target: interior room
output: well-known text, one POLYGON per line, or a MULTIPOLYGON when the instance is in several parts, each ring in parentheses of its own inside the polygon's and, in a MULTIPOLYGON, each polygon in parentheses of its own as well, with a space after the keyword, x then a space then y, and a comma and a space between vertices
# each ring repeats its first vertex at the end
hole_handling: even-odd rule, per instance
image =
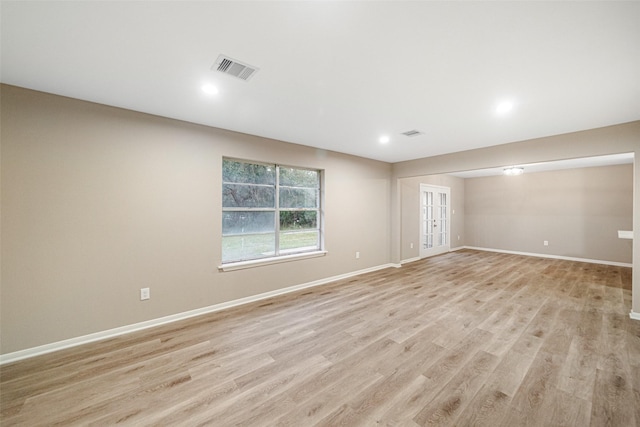
POLYGON ((417 239, 421 234, 420 226, 419 185, 429 184, 451 188, 451 224, 449 249, 464 247, 498 250, 577 259, 631 266, 632 258, 632 240, 619 238, 618 231, 631 228, 633 219, 633 153, 539 163, 521 166, 522 176, 505 176, 504 167, 401 179, 403 263, 425 257, 419 252, 417 239))
POLYGON ((640 278, 635 272, 640 265, 640 85, 640 2, 86 2, 1 0, 0 115, 0 424, 5 425, 485 425, 637 425, 640 421, 640 278))

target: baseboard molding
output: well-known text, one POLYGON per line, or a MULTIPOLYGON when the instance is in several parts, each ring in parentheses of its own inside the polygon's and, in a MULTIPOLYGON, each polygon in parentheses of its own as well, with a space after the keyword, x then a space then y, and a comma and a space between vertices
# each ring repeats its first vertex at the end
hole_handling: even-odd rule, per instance
POLYGON ((630 318, 636 320, 640 320, 640 313, 634 312, 633 309, 630 313, 630 318))
POLYGON ((459 247, 450 248, 448 251, 444 252, 438 254, 425 257, 415 257, 407 259, 401 260, 399 266, 407 264, 425 259, 429 258, 433 256, 436 256, 465 249, 467 247, 461 246, 457 246, 459 247))
POLYGON ((359 275, 388 268, 399 268, 400 264, 390 263, 326 278, 306 283, 238 299, 155 319, 99 332, 52 343, 14 352, 0 355, 0 365, 6 364, 41 355, 106 339, 111 338, 154 327, 234 307, 313 287, 322 285, 359 275))
POLYGON ((533 253, 487 248, 468 246, 464 246, 464 249, 467 249, 501 253, 528 256, 544 258, 556 259, 580 262, 615 266, 624 267, 632 267, 632 263, 623 263, 619 262, 611 261, 588 259, 573 257, 569 257, 556 255, 533 253))

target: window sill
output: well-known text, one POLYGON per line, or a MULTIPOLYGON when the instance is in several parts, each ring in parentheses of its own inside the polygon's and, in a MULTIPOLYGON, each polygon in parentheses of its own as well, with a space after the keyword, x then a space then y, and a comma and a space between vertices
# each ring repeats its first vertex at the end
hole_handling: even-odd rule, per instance
POLYGON ((312 252, 308 252, 269 258, 223 264, 218 267, 219 270, 224 272, 257 267, 274 264, 298 260, 320 257, 324 256, 329 252, 325 251, 316 251, 312 252))

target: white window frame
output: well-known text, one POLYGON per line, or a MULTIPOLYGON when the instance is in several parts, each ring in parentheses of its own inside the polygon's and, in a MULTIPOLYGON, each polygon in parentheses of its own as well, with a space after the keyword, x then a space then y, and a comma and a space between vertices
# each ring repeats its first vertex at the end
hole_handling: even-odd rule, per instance
MULTIPOLYGON (((325 256, 327 252, 324 248, 324 171, 314 168, 267 163, 235 158, 224 157, 222 161, 232 161, 258 165, 270 166, 275 168, 275 182, 273 186, 275 193, 275 208, 254 208, 222 207, 222 215, 226 212, 274 212, 275 256, 239 261, 221 262, 218 268, 222 271, 230 271, 291 261, 325 256), (318 208, 280 208, 280 168, 289 168, 314 171, 318 173, 318 208), (317 211, 318 240, 317 247, 311 250, 286 250, 280 251, 280 211, 317 211)), ((223 181, 222 186, 227 182, 223 181)))

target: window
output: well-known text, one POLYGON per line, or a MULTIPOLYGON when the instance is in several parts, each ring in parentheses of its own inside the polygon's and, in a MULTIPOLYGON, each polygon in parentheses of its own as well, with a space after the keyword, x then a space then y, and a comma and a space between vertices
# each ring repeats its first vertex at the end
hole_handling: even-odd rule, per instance
POLYGON ((222 243, 222 264, 317 251, 321 249, 320 180, 321 171, 316 170, 270 164, 253 163, 241 160, 223 159, 223 175, 222 194, 223 198, 222 243))

